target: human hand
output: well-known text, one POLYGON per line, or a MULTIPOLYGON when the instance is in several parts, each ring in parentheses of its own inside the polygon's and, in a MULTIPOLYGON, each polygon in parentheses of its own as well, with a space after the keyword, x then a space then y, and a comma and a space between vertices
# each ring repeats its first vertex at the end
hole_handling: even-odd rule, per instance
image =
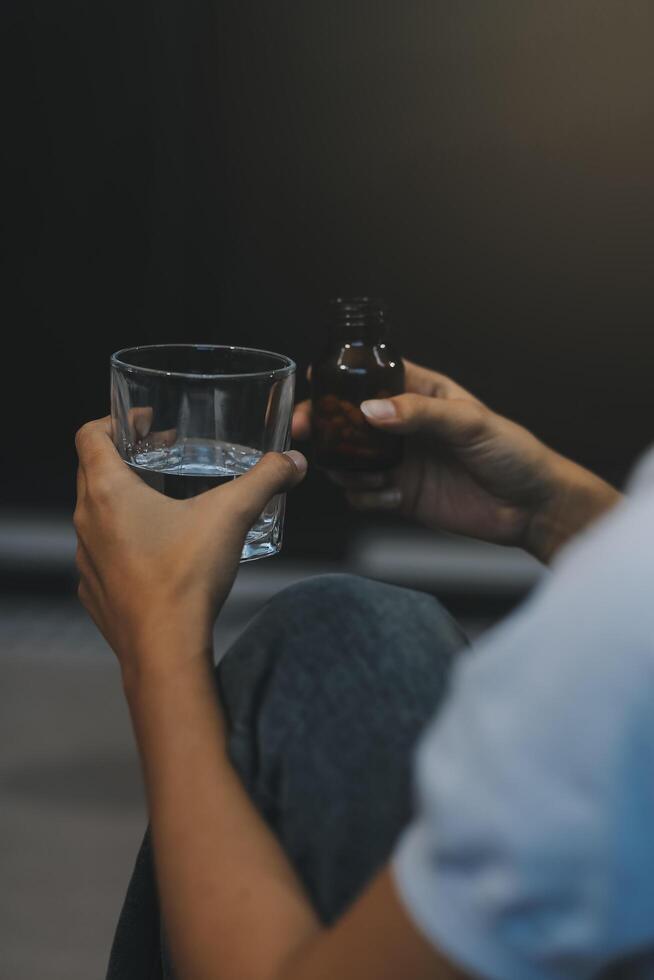
MULTIPOLYGON (((74 522, 78 538, 77 561, 80 573, 79 598, 116 653, 123 669, 138 669, 141 660, 156 658, 159 650, 175 650, 176 663, 211 649, 212 624, 234 581, 246 535, 271 498, 299 484, 306 470, 306 461, 300 453, 268 454, 249 472, 231 482, 188 500, 173 500, 148 487, 121 459, 111 440, 111 420, 107 418, 84 425, 76 435, 79 464, 74 522), (171 633, 179 639, 179 644, 169 642, 171 633)), ((164 668, 173 664, 157 662, 164 668)))
MULTIPOLYGON (((350 503, 359 509, 395 511, 430 528, 450 531, 504 544, 522 546, 545 562, 566 540, 619 499, 617 491, 590 472, 555 453, 524 428, 491 411, 476 398, 447 377, 405 361, 407 393, 387 400, 363 402, 362 408, 371 426, 407 437, 404 464, 389 474, 330 473, 332 480, 345 489, 350 503)), ((311 403, 306 401, 296 407, 292 430, 296 439, 308 438, 311 426, 311 403)))

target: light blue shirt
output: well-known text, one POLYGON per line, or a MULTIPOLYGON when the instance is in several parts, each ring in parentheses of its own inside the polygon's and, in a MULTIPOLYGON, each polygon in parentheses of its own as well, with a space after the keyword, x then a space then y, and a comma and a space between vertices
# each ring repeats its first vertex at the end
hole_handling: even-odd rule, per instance
POLYGON ((642 464, 630 498, 561 553, 552 573, 522 608, 460 659, 446 707, 421 741, 416 766, 418 802, 415 820, 401 839, 392 864, 401 899, 418 929, 455 963, 475 975, 494 980, 577 980, 599 976, 609 967, 623 963, 622 977, 654 978, 654 455, 642 464))

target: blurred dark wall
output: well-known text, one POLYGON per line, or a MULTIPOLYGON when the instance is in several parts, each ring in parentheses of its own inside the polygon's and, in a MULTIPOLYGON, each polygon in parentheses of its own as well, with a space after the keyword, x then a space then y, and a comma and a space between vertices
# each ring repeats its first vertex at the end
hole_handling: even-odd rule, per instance
MULTIPOLYGON (((618 480, 654 433, 652 396, 654 212, 654 5, 648 0, 466 0, 341 0, 292 2, 176 0, 5 0, 1 16, 3 92, 8 102, 2 136, 5 277, 2 289, 4 417, 2 495, 7 504, 69 507, 73 483, 72 433, 84 419, 107 412, 108 353, 126 344, 172 340, 245 343, 283 350, 305 365, 320 338, 320 309, 329 295, 368 290, 388 298, 405 354, 450 373, 500 410, 524 422, 560 449, 618 480)), ((296 505, 292 530, 300 549, 318 506, 329 500, 316 477, 296 505)), ((331 502, 331 520, 338 526, 344 510, 331 502)))

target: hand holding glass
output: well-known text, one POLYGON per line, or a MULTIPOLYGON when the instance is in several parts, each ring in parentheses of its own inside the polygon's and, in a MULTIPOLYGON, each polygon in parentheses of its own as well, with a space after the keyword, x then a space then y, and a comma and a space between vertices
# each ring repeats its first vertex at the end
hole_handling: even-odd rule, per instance
MULTIPOLYGON (((187 499, 237 477, 254 466, 265 452, 283 452, 289 448, 294 397, 295 363, 283 355, 245 348, 195 345, 159 345, 120 350, 111 357, 111 396, 113 439, 122 458, 153 488, 176 499, 187 499)), ((285 502, 282 495, 274 498, 248 534, 241 558, 242 562, 277 554, 281 549, 285 502)))

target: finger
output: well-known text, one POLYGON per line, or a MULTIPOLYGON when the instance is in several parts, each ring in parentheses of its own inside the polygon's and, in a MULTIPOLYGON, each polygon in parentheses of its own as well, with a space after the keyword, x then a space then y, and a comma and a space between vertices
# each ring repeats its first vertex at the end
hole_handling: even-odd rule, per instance
MULTIPOLYGON (((127 425, 129 432, 129 441, 133 444, 137 444, 147 439, 148 446, 155 449, 171 446, 177 441, 177 429, 173 428, 168 430, 152 431, 154 412, 151 406, 130 408, 127 418, 127 425)), ((114 439, 114 443, 118 440, 114 439)))
POLYGON ((311 428, 311 402, 308 400, 300 403, 295 407, 292 424, 292 432, 293 438, 302 441, 310 438, 311 428))
POLYGON ((75 441, 83 477, 84 497, 85 505, 92 501, 103 506, 110 501, 130 483, 139 487, 141 492, 154 493, 122 459, 113 443, 111 417, 88 423, 78 431, 75 441))
POLYGON ((390 399, 364 401, 361 407, 368 422, 375 427, 400 434, 421 433, 430 433, 454 446, 466 445, 487 433, 492 414, 480 404, 467 400, 430 397, 409 393, 390 399))
POLYGON ((351 491, 347 493, 347 500, 356 510, 371 511, 394 511, 399 509, 402 503, 402 491, 398 488, 389 488, 381 491, 351 491))
POLYGON ((254 523, 272 498, 278 494, 289 491, 302 481, 306 473, 308 464, 305 458, 301 453, 292 450, 284 453, 267 453, 256 466, 232 482, 195 498, 209 508, 213 508, 219 494, 221 503, 214 511, 224 520, 225 501, 234 508, 234 518, 248 528, 254 523))
POLYGON ((150 433, 153 419, 153 408, 147 406, 131 408, 128 413, 128 424, 130 432, 130 441, 135 442, 146 437, 150 433))
POLYGON ((326 471, 330 480, 342 488, 355 491, 360 490, 379 490, 390 485, 392 481, 392 475, 389 473, 366 473, 339 471, 326 471))
POLYGON ((88 422, 79 429, 75 438, 75 443, 80 464, 83 469, 94 463, 121 461, 113 442, 111 416, 88 422))
POLYGON ((445 375, 404 359, 405 371, 406 391, 427 396, 468 400, 478 403, 477 399, 467 390, 445 375))

